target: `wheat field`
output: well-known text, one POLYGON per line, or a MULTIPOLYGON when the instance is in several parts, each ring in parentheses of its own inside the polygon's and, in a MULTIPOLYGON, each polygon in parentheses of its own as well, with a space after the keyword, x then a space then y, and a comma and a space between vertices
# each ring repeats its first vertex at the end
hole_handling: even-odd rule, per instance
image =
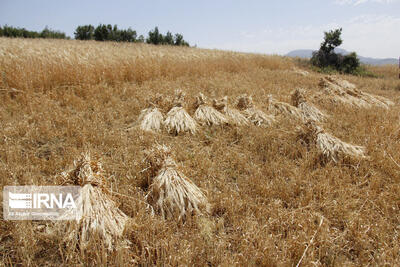
POLYGON ((84 248, 73 242, 65 243, 66 234, 52 221, 0 221, 0 266, 129 266, 133 265, 150 266, 339 266, 399 266, 400 260, 400 83, 396 66, 368 67, 380 78, 367 78, 339 75, 340 79, 349 81, 366 94, 386 98, 394 103, 388 108, 377 106, 359 107, 321 99, 321 80, 325 75, 311 71, 300 61, 282 57, 190 48, 88 41, 63 40, 15 39, 0 38, 0 183, 2 187, 9 185, 62 185, 61 173, 70 169, 82 153, 90 152, 93 158, 101 162, 107 182, 108 196, 122 213, 129 217, 122 236, 113 241, 114 247, 110 249, 101 235, 93 235, 84 248), (197 96, 202 93, 210 100, 228 97, 228 106, 235 108, 237 98, 244 94, 251 96, 255 107, 276 120, 270 125, 262 128, 252 124, 212 126, 199 124, 196 133, 169 134, 165 129, 155 132, 147 132, 135 126, 142 110, 148 108, 148 99, 162 93, 166 103, 157 106, 164 115, 169 111, 174 93, 178 88, 187 94, 182 105, 190 116, 194 116, 197 96), (154 191, 152 180, 156 174, 146 164, 147 153, 157 144, 168 146, 174 159, 174 166, 208 203, 209 207, 200 213, 186 215, 184 220, 161 216, 147 201, 149 193, 154 191), (305 92, 308 103, 328 116, 320 125, 330 136, 365 149, 365 157, 324 158, 317 146, 300 137, 305 123, 285 113, 273 114, 269 108, 270 95, 278 102, 291 103, 291 94, 296 88, 305 92))

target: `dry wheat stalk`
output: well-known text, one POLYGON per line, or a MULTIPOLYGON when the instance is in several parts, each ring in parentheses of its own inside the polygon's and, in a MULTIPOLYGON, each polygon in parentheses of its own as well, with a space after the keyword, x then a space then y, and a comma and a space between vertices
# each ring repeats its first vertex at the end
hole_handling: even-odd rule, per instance
POLYGON ((310 121, 305 124, 306 131, 303 133, 301 138, 307 142, 315 145, 325 158, 333 160, 334 162, 338 162, 340 158, 347 157, 355 158, 360 159, 367 158, 365 148, 366 147, 354 145, 344 142, 328 133, 325 132, 322 128, 318 126, 313 122, 310 121))
POLYGON ((292 94, 291 98, 293 106, 297 107, 300 111, 302 116, 303 121, 306 122, 311 120, 312 121, 320 122, 325 120, 326 119, 326 115, 314 106, 310 104, 306 101, 305 94, 304 90, 300 89, 296 89, 292 94))
POLYGON ((109 195, 105 193, 106 178, 100 162, 91 160, 90 153, 82 154, 81 158, 74 162, 74 168, 61 174, 66 184, 69 184, 82 186, 81 193, 81 203, 77 203, 82 206, 82 216, 80 220, 66 223, 62 225, 66 234, 65 241, 69 243, 79 239, 80 249, 85 249, 93 237, 98 236, 101 238, 108 249, 112 249, 116 239, 121 238, 125 225, 129 219, 116 205, 109 195))
POLYGON ((245 94, 243 95, 239 96, 237 100, 237 106, 244 114, 246 118, 256 126, 265 127, 272 125, 275 121, 275 117, 272 115, 268 115, 264 113, 264 112, 260 110, 255 108, 252 99, 252 97, 245 94))
POLYGON ((242 125, 247 125, 249 124, 249 120, 238 110, 228 107, 227 103, 228 101, 227 96, 226 96, 221 99, 217 100, 215 99, 213 100, 213 104, 214 108, 225 114, 228 120, 228 123, 241 126, 242 125))
POLYGON ((271 94, 267 96, 268 110, 273 111, 276 115, 279 114, 288 115, 297 118, 302 119, 302 115, 299 109, 298 108, 287 103, 278 101, 273 98, 271 94))
POLYGON ((213 125, 219 125, 226 124, 228 121, 226 117, 222 113, 218 111, 214 108, 206 104, 206 97, 201 93, 197 96, 196 100, 196 104, 195 104, 197 108, 194 115, 195 119, 197 119, 201 124, 205 124, 210 126, 213 125))
POLYGON ((177 170, 177 165, 172 158, 170 149, 166 146, 156 145, 154 148, 147 152, 146 160, 150 166, 149 167, 151 171, 150 174, 152 176, 148 194, 146 196, 147 201, 152 205, 156 212, 160 213, 165 218, 176 218, 179 220, 184 220, 189 215, 196 213, 201 215, 201 210, 207 210, 208 203, 206 198, 202 191, 185 176, 177 170))
POLYGON ((189 132, 195 134, 197 127, 197 123, 188 113, 182 106, 184 101, 184 93, 180 90, 175 90, 175 97, 173 103, 174 107, 167 113, 166 118, 163 123, 165 127, 169 133, 179 134, 181 132, 189 132))

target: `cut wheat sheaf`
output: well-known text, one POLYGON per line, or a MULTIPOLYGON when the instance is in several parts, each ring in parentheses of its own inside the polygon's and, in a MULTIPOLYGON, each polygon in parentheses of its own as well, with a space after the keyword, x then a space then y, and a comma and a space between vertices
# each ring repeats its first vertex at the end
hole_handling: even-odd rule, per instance
POLYGON ((228 105, 228 99, 226 95, 225 97, 224 97, 220 99, 214 99, 213 102, 213 107, 225 115, 227 119, 229 124, 240 126, 247 125, 250 123, 249 121, 239 110, 231 108, 228 105))
POLYGON ((74 168, 61 174, 65 184, 81 186, 81 202, 77 204, 82 207, 82 215, 80 220, 60 224, 66 234, 65 238, 65 242, 69 244, 78 242, 80 248, 85 249, 99 237, 108 249, 114 249, 117 242, 125 240, 122 235, 126 224, 130 218, 122 212, 111 198, 106 187, 107 181, 104 171, 100 162, 92 160, 89 153, 84 153, 78 160, 74 162, 74 168))
POLYGON ((305 90, 300 89, 296 89, 291 95, 292 105, 296 107, 300 110, 301 117, 304 122, 310 121, 321 122, 326 120, 327 116, 326 114, 321 111, 313 105, 308 102, 305 95, 305 90))
POLYGON ((195 119, 199 121, 201 124, 205 124, 210 126, 213 125, 222 125, 228 123, 228 120, 225 115, 220 112, 213 107, 208 105, 206 101, 207 101, 205 96, 201 93, 196 97, 196 103, 195 105, 197 109, 196 110, 194 115, 195 119))
POLYGON ((311 121, 306 123, 303 131, 300 135, 300 138, 308 144, 308 145, 313 144, 322 155, 326 159, 336 162, 347 157, 354 159, 367 159, 366 151, 365 147, 351 144, 344 142, 338 138, 328 133, 321 127, 311 121))
POLYGON ((335 76, 328 76, 321 79, 319 84, 323 91, 317 94, 313 97, 317 100, 327 100, 333 103, 340 103, 356 107, 366 108, 370 108, 373 106, 379 107, 387 109, 395 103, 383 97, 370 94, 360 91, 362 90, 357 89, 355 85, 345 80, 339 78, 335 76))
POLYGON ((195 214, 201 214, 208 211, 208 202, 206 197, 202 191, 179 170, 177 165, 173 158, 169 147, 162 145, 156 145, 147 152, 146 160, 149 166, 150 174, 150 186, 146 198, 150 205, 151 204, 155 211, 165 218, 174 218, 180 221, 186 219, 186 217, 195 214))
POLYGON ((236 106, 237 106, 239 110, 241 110, 247 119, 252 123, 257 126, 262 127, 266 127, 270 126, 275 122, 276 122, 275 116, 271 115, 268 115, 261 110, 256 108, 253 103, 252 97, 247 95, 248 94, 245 94, 238 97, 236 106))
POLYGON ((183 107, 185 95, 181 90, 176 90, 174 99, 172 104, 173 106, 167 114, 165 119, 163 123, 165 128, 169 133, 178 134, 182 132, 190 132, 191 134, 195 134, 197 129, 197 124, 196 122, 183 107))

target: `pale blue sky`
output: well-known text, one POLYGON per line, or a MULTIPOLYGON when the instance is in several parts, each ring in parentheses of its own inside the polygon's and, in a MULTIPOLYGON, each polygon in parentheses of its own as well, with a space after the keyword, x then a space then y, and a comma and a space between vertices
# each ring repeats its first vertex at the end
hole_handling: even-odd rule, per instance
POLYGON ((71 0, 67 1, 45 0, 30 1, 14 0, 0 0, 0 25, 6 24, 34 30, 41 30, 47 25, 52 29, 64 31, 72 38, 75 26, 87 24, 99 25, 99 23, 116 24, 122 28, 131 27, 144 36, 157 25, 163 34, 168 30, 174 33, 182 33, 188 42, 199 47, 272 54, 284 54, 295 49, 317 49, 323 37, 323 32, 338 27, 343 27, 343 48, 351 51, 355 51, 364 56, 381 57, 398 57, 400 53, 400 0, 275 0, 268 1, 254 0, 223 0, 183 1, 171 0, 127 1, 119 0, 111 1, 99 0, 95 1, 71 0))

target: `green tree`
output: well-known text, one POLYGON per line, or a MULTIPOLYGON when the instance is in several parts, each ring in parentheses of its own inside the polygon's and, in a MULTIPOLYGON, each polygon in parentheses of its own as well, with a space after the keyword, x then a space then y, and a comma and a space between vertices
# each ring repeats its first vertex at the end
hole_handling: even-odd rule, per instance
MULTIPOLYGON (((99 24, 96 28, 94 32, 94 37, 96 41, 104 41, 108 40, 108 33, 109 31, 107 25, 103 24, 99 24)), ((112 26, 110 25, 109 25, 110 27, 112 26)))
POLYGON ((342 28, 339 28, 339 29, 328 31, 330 32, 324 32, 324 41, 321 43, 320 50, 324 51, 327 54, 334 52, 334 49, 342 44, 342 42, 343 42, 341 38, 342 28))
POLYGON ((143 43, 144 43, 145 39, 143 35, 141 35, 137 38, 136 42, 143 43))
POLYGON ((162 44, 164 36, 163 38, 163 36, 160 32, 159 34, 158 26, 157 28, 156 26, 154 30, 149 32, 148 34, 148 38, 146 40, 147 43, 156 45, 161 44, 162 44))
POLYGON ((312 65, 322 68, 327 68, 334 69, 341 72, 348 73, 356 73, 356 70, 360 67, 360 63, 355 52, 349 54, 345 56, 335 53, 335 48, 341 45, 344 42, 341 38, 342 28, 334 30, 328 32, 324 32, 324 41, 322 42, 319 50, 314 52, 312 57, 310 61, 312 65))
POLYGON ((165 36, 164 36, 163 40, 163 44, 172 45, 174 45, 174 39, 172 34, 169 30, 165 36))
POLYGON ((89 24, 89 25, 78 26, 75 31, 74 33, 75 37, 75 39, 82 40, 90 40, 94 39, 94 30, 95 30, 94 26, 89 24))
POLYGON ((183 39, 183 35, 178 33, 176 35, 175 33, 174 41, 174 45, 179 46, 189 46, 189 44, 183 39))

